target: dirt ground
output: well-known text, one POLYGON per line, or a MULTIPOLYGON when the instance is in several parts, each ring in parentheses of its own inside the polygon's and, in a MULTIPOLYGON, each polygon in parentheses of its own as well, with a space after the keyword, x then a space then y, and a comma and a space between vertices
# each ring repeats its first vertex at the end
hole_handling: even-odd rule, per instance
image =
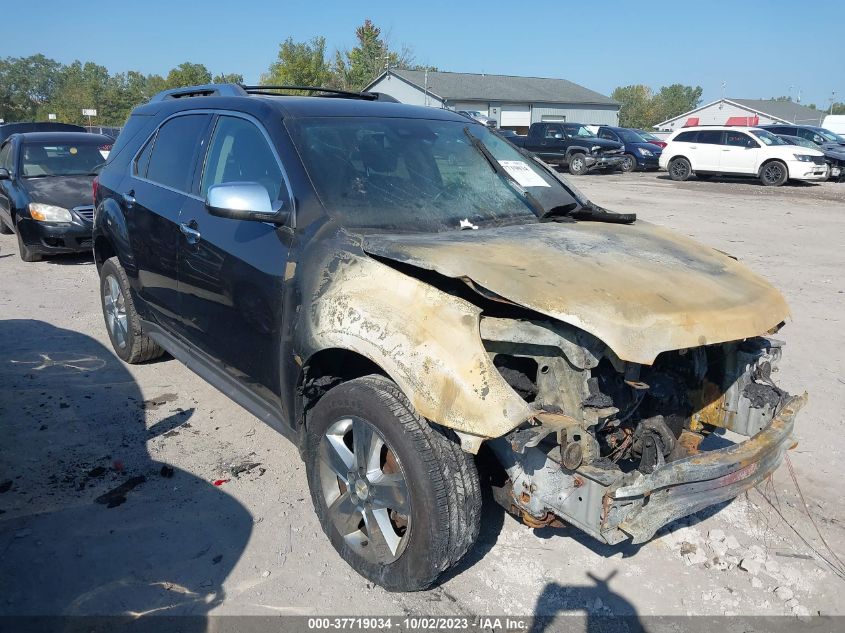
POLYGON ((19 261, 14 236, 0 236, 0 463, 0 614, 454 614, 542 615, 569 612, 605 615, 845 614, 843 603, 845 536, 841 480, 845 464, 840 436, 845 402, 845 322, 845 183, 767 189, 752 183, 714 181, 675 183, 655 174, 588 175, 573 182, 599 204, 666 226, 734 255, 775 284, 790 301, 794 317, 778 335, 788 343, 777 381, 790 392, 809 391, 811 401, 798 419, 799 446, 789 453, 812 523, 784 464, 769 485, 729 504, 675 523, 644 546, 604 546, 572 529, 528 529, 486 500, 480 540, 465 562, 437 588, 417 594, 389 594, 360 578, 336 555, 315 520, 300 459, 293 446, 172 359, 129 368, 111 353, 101 315, 95 266, 88 257, 65 257, 30 265, 19 261))

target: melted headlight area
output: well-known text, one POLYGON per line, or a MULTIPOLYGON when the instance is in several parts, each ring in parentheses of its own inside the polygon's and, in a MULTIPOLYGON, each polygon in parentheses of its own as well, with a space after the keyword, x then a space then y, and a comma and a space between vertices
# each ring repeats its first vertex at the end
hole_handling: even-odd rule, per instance
POLYGON ((481 336, 496 368, 513 389, 536 410, 535 418, 489 444, 509 475, 509 483, 495 495, 500 502, 531 525, 549 524, 561 518, 606 541, 615 542, 623 538, 625 520, 648 503, 645 498, 629 507, 613 501, 613 491, 644 479, 668 465, 703 453, 702 443, 721 428, 752 437, 767 427, 790 397, 771 381, 781 354, 781 342, 763 337, 661 353, 650 366, 621 361, 603 342, 577 328, 552 321, 487 318, 481 320, 481 336))

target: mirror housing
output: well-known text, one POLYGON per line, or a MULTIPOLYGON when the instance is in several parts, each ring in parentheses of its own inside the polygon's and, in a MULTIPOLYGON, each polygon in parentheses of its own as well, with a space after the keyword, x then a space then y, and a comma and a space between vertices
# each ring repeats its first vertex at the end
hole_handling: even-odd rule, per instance
POLYGON ((205 205, 211 215, 238 220, 270 222, 279 225, 286 224, 291 212, 285 208, 284 202, 277 202, 274 206, 266 188, 257 182, 230 182, 211 186, 208 190, 205 205))
POLYGON ((0 168, 0 180, 9 180, 11 179, 11 175, 7 168, 0 168))

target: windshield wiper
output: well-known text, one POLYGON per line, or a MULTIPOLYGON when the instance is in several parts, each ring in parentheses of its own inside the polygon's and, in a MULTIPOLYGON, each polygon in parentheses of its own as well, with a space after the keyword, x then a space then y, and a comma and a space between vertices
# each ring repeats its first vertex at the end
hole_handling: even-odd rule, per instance
POLYGON ((522 187, 511 174, 507 172, 480 139, 474 136, 470 131, 468 127, 464 127, 464 132, 470 142, 483 156, 497 175, 504 180, 506 184, 523 197, 538 217, 542 217, 546 212, 543 207, 532 194, 522 187))

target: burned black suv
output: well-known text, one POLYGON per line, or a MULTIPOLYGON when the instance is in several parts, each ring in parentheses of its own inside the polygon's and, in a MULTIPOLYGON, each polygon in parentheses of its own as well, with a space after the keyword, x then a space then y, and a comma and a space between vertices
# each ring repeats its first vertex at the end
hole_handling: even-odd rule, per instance
POLYGON ((494 498, 532 527, 565 520, 605 543, 648 540, 665 523, 736 496, 770 475, 793 444, 793 422, 805 396, 792 397, 772 382, 783 344, 774 338, 789 313, 779 292, 732 258, 628 214, 612 213, 588 201, 550 168, 480 124, 445 110, 384 102, 378 95, 312 90, 313 96, 286 96, 280 87, 197 86, 163 93, 132 113, 99 178, 95 196, 94 246, 106 326, 116 353, 130 364, 152 360, 167 352, 296 443, 304 459, 314 508, 332 545, 357 572, 391 590, 422 590, 463 557, 478 536, 482 485, 494 485, 494 498), (750 439, 726 447, 725 428, 750 439))

